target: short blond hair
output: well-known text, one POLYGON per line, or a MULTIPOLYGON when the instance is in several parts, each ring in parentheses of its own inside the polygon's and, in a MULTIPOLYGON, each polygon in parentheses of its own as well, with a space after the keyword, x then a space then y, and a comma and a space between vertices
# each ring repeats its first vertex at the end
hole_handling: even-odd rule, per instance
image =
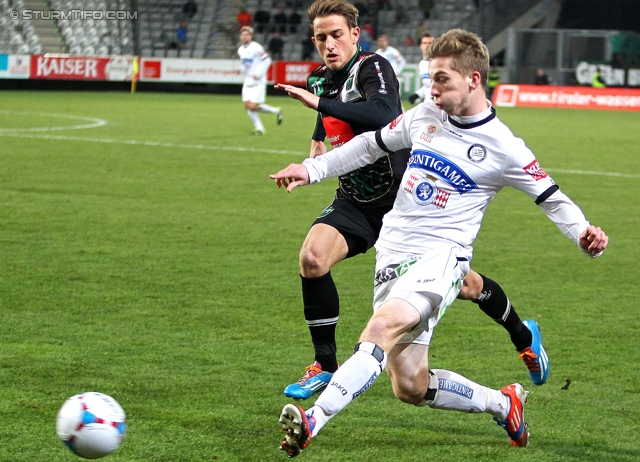
POLYGON ((427 59, 450 57, 452 58, 451 65, 452 69, 464 76, 469 76, 472 72, 476 71, 480 73, 482 87, 486 86, 490 64, 490 56, 487 48, 479 36, 474 33, 460 29, 451 29, 435 39, 427 51, 427 59))
POLYGON ((253 27, 249 26, 244 26, 240 28, 240 32, 241 32, 245 31, 250 33, 253 37, 254 35, 254 31, 253 27))

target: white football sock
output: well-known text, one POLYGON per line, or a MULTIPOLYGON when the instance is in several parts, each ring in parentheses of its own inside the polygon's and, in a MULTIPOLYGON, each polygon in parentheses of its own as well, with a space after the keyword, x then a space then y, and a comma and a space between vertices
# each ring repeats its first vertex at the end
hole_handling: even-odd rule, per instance
POLYGON ((280 109, 263 103, 259 105, 259 111, 270 113, 277 113, 281 110, 280 109))
POLYGON ((311 435, 314 438, 318 433, 330 419, 333 415, 326 414, 322 408, 316 405, 305 411, 306 414, 309 420, 316 422, 312 425, 315 425, 311 435))
POLYGON ((435 409, 454 410, 469 413, 486 412, 502 421, 507 420, 510 404, 510 399, 499 390, 494 390, 476 383, 452 371, 434 369, 430 371, 431 377, 429 388, 424 400, 418 406, 427 405, 435 409))
POLYGON ((264 131, 264 127, 257 111, 249 110, 247 110, 247 112, 254 125, 255 129, 260 131, 264 131))
POLYGON ((313 407, 306 411, 308 417, 313 413, 317 423, 311 436, 316 435, 325 424, 335 415, 347 406, 350 402, 369 388, 381 374, 386 365, 387 356, 381 348, 372 342, 361 342, 356 347, 356 351, 334 374, 329 384, 319 397, 313 407))

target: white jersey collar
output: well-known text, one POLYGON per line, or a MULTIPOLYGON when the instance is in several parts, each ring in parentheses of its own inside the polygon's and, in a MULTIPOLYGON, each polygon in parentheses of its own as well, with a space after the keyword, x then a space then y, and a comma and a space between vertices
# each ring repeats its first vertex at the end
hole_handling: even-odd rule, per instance
POLYGON ((470 116, 448 116, 450 122, 455 126, 462 128, 473 128, 483 124, 491 120, 495 117, 495 109, 493 109, 491 102, 487 99, 488 108, 480 113, 470 116))

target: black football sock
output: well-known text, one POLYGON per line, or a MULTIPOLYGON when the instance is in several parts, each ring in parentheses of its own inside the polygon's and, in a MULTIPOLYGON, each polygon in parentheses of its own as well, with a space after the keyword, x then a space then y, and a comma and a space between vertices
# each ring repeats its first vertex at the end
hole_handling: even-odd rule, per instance
POLYGON ((524 325, 500 285, 496 282, 480 274, 483 281, 483 288, 479 298, 473 302, 478 304, 481 310, 508 331, 512 342, 519 352, 526 348, 531 346, 532 340, 531 332, 524 325))
POLYGON ((305 318, 310 331, 315 352, 315 360, 321 364, 323 371, 334 372, 338 367, 336 353, 337 349, 335 337, 335 333, 339 315, 339 296, 330 272, 317 278, 306 278, 301 275, 304 310, 305 318))

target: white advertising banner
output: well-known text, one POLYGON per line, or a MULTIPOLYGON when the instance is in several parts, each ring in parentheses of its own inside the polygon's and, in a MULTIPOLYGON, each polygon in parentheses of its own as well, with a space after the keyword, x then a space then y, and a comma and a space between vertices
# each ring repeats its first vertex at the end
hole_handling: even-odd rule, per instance
POLYGON ((155 58, 147 57, 141 58, 140 75, 140 81, 147 82, 174 82, 197 83, 210 83, 243 84, 244 78, 240 73, 240 60, 232 60, 192 59, 166 58, 155 58))
POLYGON ((30 67, 31 57, 28 55, 12 55, 0 54, 0 78, 5 79, 28 79, 30 75, 30 67))

